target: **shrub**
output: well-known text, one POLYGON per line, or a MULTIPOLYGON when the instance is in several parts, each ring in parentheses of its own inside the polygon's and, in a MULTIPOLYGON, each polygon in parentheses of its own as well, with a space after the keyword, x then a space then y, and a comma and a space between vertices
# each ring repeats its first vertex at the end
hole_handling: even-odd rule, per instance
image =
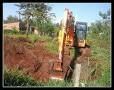
POLYGON ((33 86, 37 85, 37 82, 30 77, 28 76, 23 75, 22 72, 20 72, 16 70, 12 71, 14 70, 5 70, 4 73, 4 86, 33 86))

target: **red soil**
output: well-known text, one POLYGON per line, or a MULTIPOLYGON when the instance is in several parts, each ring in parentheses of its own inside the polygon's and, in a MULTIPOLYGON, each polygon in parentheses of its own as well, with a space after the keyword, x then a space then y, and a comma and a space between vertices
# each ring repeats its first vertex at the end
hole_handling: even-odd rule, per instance
MULTIPOLYGON (((47 81, 49 78, 51 74, 52 69, 51 64, 57 60, 58 58, 58 56, 54 54, 50 53, 44 48, 45 42, 43 41, 38 41, 32 46, 34 46, 33 48, 30 44, 31 42, 25 38, 18 38, 4 37, 4 64, 5 64, 7 68, 12 69, 12 68, 16 68, 20 70, 23 70, 25 74, 29 75, 38 80, 47 81)), ((64 60, 63 69, 65 70, 62 72, 62 76, 63 74, 64 76, 67 70, 67 68, 70 63, 70 58, 68 57, 67 56, 64 60)), ((61 74, 57 73, 55 74, 58 74, 60 76, 61 74)))
MULTIPOLYGON (((28 39, 24 38, 16 38, 6 37, 5 35, 4 40, 4 62, 5 66, 9 69, 16 68, 20 70, 23 70, 24 73, 31 76, 35 79, 43 81, 48 81, 50 77, 52 74, 52 67, 51 67, 54 62, 58 59, 58 56, 55 54, 49 52, 44 48, 45 42, 43 41, 38 41, 33 45, 28 39)), ((61 73, 54 73, 55 75, 60 76, 65 76, 67 72, 68 68, 68 66, 69 66, 71 62, 71 58, 68 56, 66 56, 63 61, 63 72, 61 73)), ((82 64, 81 79, 87 79, 88 74, 87 76, 86 74, 88 73, 87 68, 88 67, 87 64, 87 60, 84 60, 82 64)), ((91 63, 90 65, 92 66, 92 62, 89 63, 91 63)), ((95 67, 95 63, 96 63, 95 61, 94 65, 95 67)), ((80 56, 82 57, 84 56, 80 56)), ((83 59, 85 58, 81 58, 83 59)), ((89 71, 90 73, 90 70, 89 71)), ((92 80, 92 77, 91 78, 92 80)))

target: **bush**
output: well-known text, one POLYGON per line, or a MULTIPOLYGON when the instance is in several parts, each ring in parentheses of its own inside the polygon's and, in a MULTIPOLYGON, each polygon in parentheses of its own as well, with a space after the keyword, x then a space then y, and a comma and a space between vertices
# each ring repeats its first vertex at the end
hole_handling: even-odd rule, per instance
POLYGON ((5 70, 4 73, 4 86, 33 86, 38 85, 36 81, 31 78, 31 77, 23 75, 22 72, 20 72, 16 70, 12 71, 14 70, 5 70))
POLYGON ((22 73, 23 72, 16 69, 12 69, 12 70, 5 69, 4 72, 4 86, 56 86, 54 87, 59 86, 59 87, 66 86, 71 86, 72 84, 72 82, 68 81, 63 81, 49 80, 49 81, 44 83, 44 82, 34 80, 32 77, 26 75, 26 76, 22 73))
POLYGON ((19 34, 19 33, 16 29, 12 30, 8 29, 5 29, 4 32, 4 34, 8 35, 19 34))

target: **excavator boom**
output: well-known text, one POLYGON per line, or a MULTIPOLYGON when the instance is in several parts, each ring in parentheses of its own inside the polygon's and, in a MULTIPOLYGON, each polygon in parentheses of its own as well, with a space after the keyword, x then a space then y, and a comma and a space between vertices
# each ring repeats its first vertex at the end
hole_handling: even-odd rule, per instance
POLYGON ((83 22, 76 22, 76 25, 74 25, 75 18, 74 17, 72 11, 71 11, 67 9, 65 9, 63 18, 61 22, 61 28, 59 32, 58 39, 59 44, 58 47, 59 45, 58 52, 58 58, 56 63, 54 63, 53 68, 53 70, 59 72, 63 72, 63 63, 64 63, 63 61, 66 55, 69 56, 70 56, 70 48, 73 47, 84 48, 86 45, 86 37, 87 27, 87 23, 83 22))
POLYGON ((62 72, 62 67, 61 63, 62 65, 63 61, 65 50, 66 45, 71 46, 73 45, 74 41, 74 18, 72 14, 72 12, 67 9, 65 9, 64 13, 64 17, 61 24, 61 31, 60 29, 58 38, 59 44, 59 51, 58 49, 59 53, 58 64, 60 61, 60 65, 59 63, 60 66, 59 66, 61 69, 60 69, 62 72))

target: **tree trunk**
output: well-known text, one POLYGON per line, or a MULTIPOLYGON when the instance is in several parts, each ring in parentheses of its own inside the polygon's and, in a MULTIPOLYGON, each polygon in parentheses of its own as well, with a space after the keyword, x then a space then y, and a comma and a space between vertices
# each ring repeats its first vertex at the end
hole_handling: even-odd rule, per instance
POLYGON ((29 15, 27 18, 27 23, 26 34, 28 38, 29 26, 29 15))

